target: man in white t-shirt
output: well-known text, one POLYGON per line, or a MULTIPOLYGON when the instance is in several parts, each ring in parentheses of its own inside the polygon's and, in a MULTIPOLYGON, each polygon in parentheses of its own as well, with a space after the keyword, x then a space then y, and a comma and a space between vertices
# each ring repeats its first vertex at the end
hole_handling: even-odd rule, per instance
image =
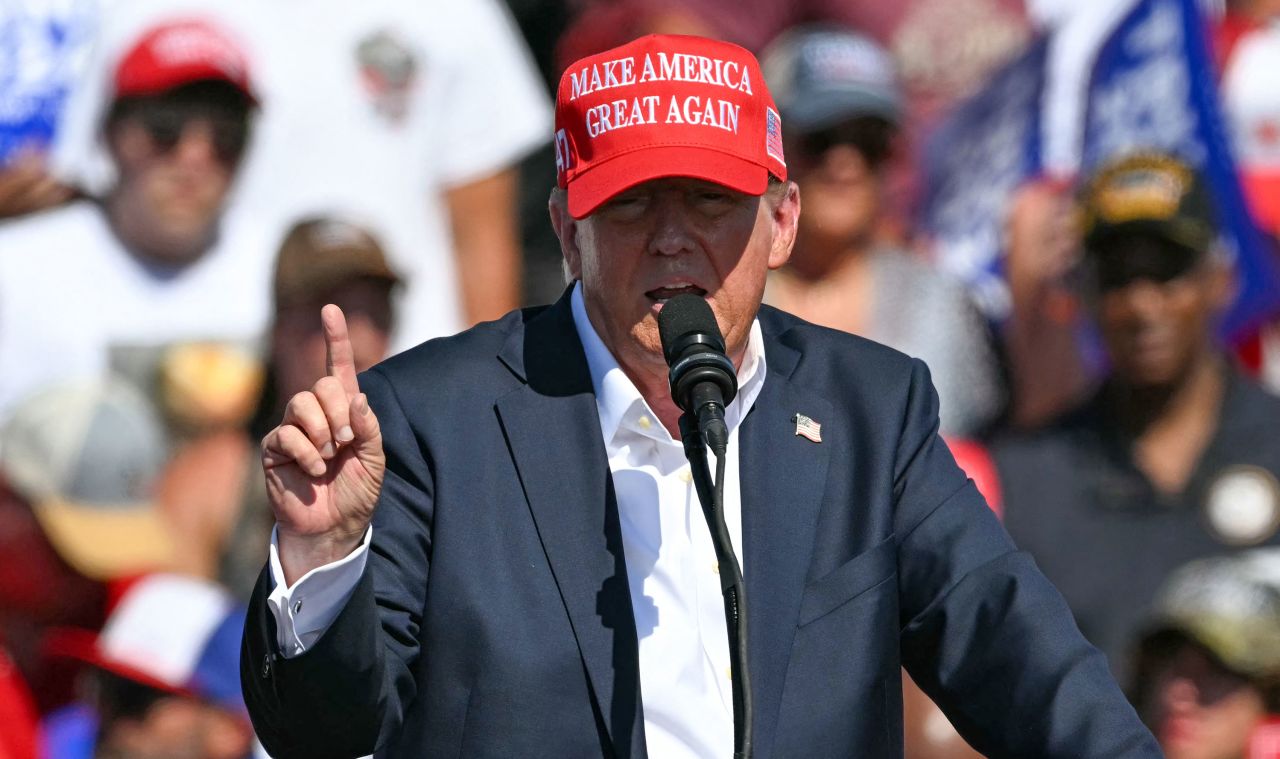
MULTIPOLYGON (((269 259, 289 228, 302 217, 335 215, 358 222, 382 239, 393 267, 404 276, 393 351, 501 314, 519 304, 519 257, 514 208, 516 163, 551 134, 551 111, 537 73, 506 11, 498 0, 476 0, 423 4, 392 0, 221 0, 215 4, 193 0, 119 0, 103 21, 96 70, 106 70, 138 27, 168 17, 210 17, 237 35, 251 57, 262 98, 262 110, 234 204, 273 232, 261 255, 269 259)), ((89 78, 70 99, 66 128, 55 147, 55 165, 90 188, 101 187, 107 174, 91 132, 105 87, 89 78)))
MULTIPOLYGON (((251 117, 257 102, 242 52, 217 28, 197 21, 156 26, 137 38, 112 74, 111 99, 100 130, 119 177, 99 201, 83 201, 0 227, 0 418, 30 391, 58 380, 99 375, 110 369, 134 372, 136 380, 152 381, 163 350, 176 344, 205 346, 170 368, 171 379, 210 377, 214 367, 244 365, 240 378, 254 375, 252 359, 237 362, 207 345, 247 346, 259 340, 267 322, 271 259, 256 259, 252 226, 222 223, 225 202, 250 134, 251 117)), ((212 397, 204 390, 180 384, 168 388, 189 403, 212 397)), ((253 388, 240 388, 251 399, 253 388)))

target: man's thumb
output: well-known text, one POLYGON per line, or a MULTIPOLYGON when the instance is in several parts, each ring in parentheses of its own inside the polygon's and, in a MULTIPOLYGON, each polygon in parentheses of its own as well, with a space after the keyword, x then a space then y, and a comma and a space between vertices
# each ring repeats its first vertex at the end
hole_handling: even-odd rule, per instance
POLYGON ((350 424, 354 435, 354 439, 351 444, 363 462, 370 463, 371 457, 380 463, 383 461, 382 442, 379 421, 368 403, 367 396, 363 393, 359 393, 352 399, 349 411, 350 424))

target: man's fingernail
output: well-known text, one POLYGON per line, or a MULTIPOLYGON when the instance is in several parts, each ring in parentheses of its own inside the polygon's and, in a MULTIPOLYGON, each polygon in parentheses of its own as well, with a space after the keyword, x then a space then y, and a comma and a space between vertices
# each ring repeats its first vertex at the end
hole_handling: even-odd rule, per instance
POLYGON ((327 471, 327 466, 322 462, 317 462, 311 469, 311 475, 315 477, 321 477, 325 475, 327 471))
POLYGON ((367 396, 362 393, 357 396, 355 407, 356 411, 362 415, 368 412, 367 396))
POLYGON ((344 426, 339 429, 336 435, 338 442, 343 443, 348 443, 354 439, 354 432, 350 426, 344 426))
POLYGON ((336 454, 336 450, 331 442, 326 442, 320 449, 321 456, 325 459, 330 459, 336 454))

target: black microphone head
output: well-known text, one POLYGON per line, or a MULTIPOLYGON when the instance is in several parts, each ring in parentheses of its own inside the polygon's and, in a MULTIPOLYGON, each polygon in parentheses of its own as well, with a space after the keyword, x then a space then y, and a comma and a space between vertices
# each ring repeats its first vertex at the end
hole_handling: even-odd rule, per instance
POLYGON ((673 399, 679 408, 692 413, 702 401, 718 403, 721 409, 734 398, 738 386, 734 366, 726 355, 723 337, 710 306, 699 296, 692 294, 682 294, 666 302, 657 316, 665 360, 670 368, 669 377, 673 399), (713 395, 698 396, 709 391, 714 386, 713 395))
POLYGON ((725 349, 722 335, 711 308, 703 298, 690 292, 670 299, 664 304, 657 317, 664 357, 668 365, 672 365, 689 346, 710 338, 717 349, 723 353, 725 349), (692 335, 701 335, 702 339, 688 340, 692 335))

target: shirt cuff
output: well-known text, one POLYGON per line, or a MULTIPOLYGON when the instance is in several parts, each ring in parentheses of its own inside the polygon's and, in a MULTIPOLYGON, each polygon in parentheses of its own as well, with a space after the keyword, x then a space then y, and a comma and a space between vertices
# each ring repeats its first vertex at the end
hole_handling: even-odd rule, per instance
POLYGON ((359 545, 347 556, 337 561, 315 568, 308 572, 291 587, 287 586, 279 558, 277 528, 273 527, 269 552, 269 569, 275 587, 267 598, 267 604, 276 622, 277 642, 281 654, 287 659, 299 656, 315 644, 337 617, 361 578, 366 564, 372 533, 370 525, 359 545))

